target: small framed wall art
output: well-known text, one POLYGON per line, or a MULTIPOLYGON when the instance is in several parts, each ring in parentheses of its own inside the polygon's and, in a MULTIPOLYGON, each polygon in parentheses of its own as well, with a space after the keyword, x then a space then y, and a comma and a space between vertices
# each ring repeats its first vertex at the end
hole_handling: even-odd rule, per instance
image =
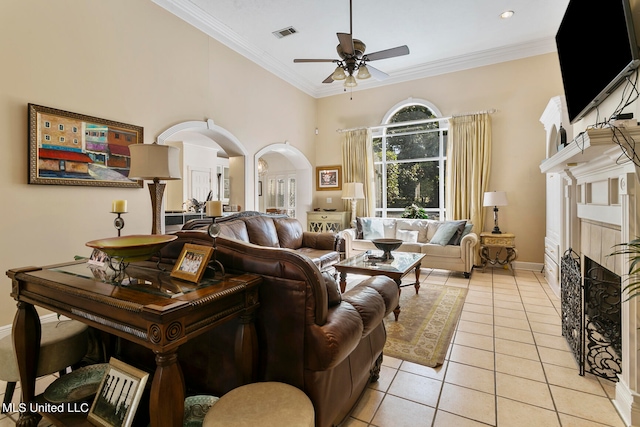
POLYGON ((196 283, 200 281, 204 274, 206 268, 213 253, 213 247, 191 244, 185 244, 179 257, 171 273, 171 276, 196 283))
POLYGON ((142 127, 79 114, 28 103, 29 139, 29 151, 28 184, 71 185, 113 187, 142 187, 142 180, 132 180, 128 178, 130 163, 129 145, 143 142, 143 131, 142 127))
POLYGON ((316 167, 316 191, 331 190, 338 191, 342 189, 342 170, 341 166, 325 166, 321 167, 316 167))
POLYGON ((104 427, 128 427, 132 425, 135 414, 146 384, 149 374, 114 358, 110 358, 109 366, 103 378, 86 419, 94 425, 104 427))

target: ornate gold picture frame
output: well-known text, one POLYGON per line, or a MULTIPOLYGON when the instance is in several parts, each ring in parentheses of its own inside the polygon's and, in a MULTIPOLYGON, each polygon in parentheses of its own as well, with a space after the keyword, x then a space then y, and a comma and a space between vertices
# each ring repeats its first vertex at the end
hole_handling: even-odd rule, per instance
POLYGON ((316 167, 316 190, 319 191, 327 190, 340 191, 342 188, 342 170, 341 166, 335 165, 337 166, 330 166, 316 167))
POLYGON ((132 180, 128 178, 130 163, 129 145, 144 142, 142 127, 79 114, 28 103, 29 141, 29 153, 28 184, 41 184, 140 188, 143 184, 142 180, 132 180))

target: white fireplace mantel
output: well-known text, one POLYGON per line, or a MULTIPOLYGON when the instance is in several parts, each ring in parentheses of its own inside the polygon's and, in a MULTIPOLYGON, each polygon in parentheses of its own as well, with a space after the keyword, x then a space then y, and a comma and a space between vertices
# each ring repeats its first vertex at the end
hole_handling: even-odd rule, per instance
POLYGON ((540 165, 541 173, 550 173, 561 172, 567 169, 586 164, 597 160, 599 161, 608 159, 618 165, 627 160, 622 151, 620 146, 617 141, 625 148, 628 139, 635 141, 639 144, 637 148, 640 151, 640 126, 629 128, 618 128, 614 132, 613 128, 590 129, 578 135, 565 147, 552 156, 543 161, 540 165))
MULTIPOLYGON (((577 136, 569 144, 540 163, 540 170, 547 175, 547 202, 548 208, 546 245, 550 242, 562 249, 572 248, 579 252, 582 260, 587 256, 594 259, 623 278, 624 284, 629 263, 628 256, 609 257, 613 245, 632 240, 640 235, 640 184, 638 180, 638 168, 623 152, 638 144, 637 149, 640 154, 640 126, 628 128, 613 128, 590 129, 577 136), (549 210, 549 204, 558 203, 556 184, 562 186, 564 197, 558 210, 549 210), (558 222, 559 232, 550 233, 550 221, 558 222)), ((640 334, 638 330, 640 326, 640 299, 636 298, 621 303, 622 339, 621 372, 616 388, 616 395, 613 402, 627 426, 640 426, 640 334)))

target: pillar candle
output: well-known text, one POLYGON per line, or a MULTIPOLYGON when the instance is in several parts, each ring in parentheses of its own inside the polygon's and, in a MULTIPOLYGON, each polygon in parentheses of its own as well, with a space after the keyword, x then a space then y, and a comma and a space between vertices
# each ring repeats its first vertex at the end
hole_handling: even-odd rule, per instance
POLYGON ((206 204, 206 215, 212 217, 222 216, 222 201, 207 201, 206 204))
POLYGON ((113 213, 126 213, 127 211, 127 200, 113 200, 112 203, 112 209, 111 209, 113 213))

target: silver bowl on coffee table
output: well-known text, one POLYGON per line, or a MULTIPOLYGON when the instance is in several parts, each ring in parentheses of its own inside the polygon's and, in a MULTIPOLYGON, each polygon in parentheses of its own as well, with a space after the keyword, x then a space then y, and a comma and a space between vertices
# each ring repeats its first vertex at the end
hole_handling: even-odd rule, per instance
POLYGON ((380 259, 384 261, 385 260, 394 259, 391 252, 397 249, 402 245, 403 241, 399 239, 382 238, 380 239, 373 239, 372 242, 378 249, 383 251, 384 253, 380 259))

